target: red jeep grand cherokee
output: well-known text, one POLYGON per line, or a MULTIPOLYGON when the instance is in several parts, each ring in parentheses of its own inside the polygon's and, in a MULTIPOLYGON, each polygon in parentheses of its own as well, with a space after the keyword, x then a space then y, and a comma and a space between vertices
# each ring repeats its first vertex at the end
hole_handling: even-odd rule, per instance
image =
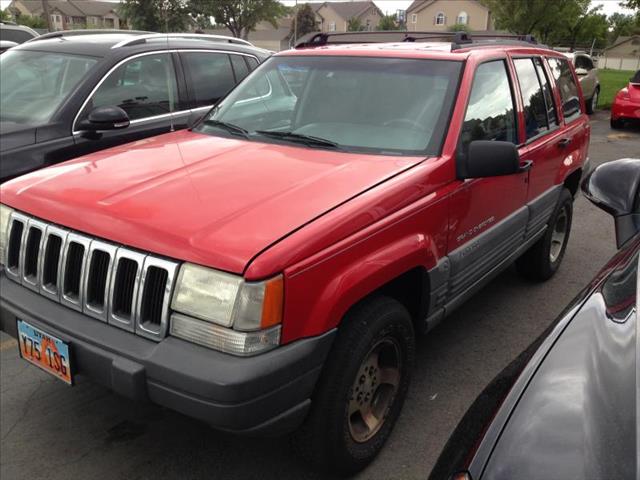
POLYGON ((514 260, 524 275, 541 281, 552 276, 562 260, 571 226, 573 199, 586 163, 590 128, 575 73, 565 56, 526 40, 470 40, 460 33, 446 37, 412 33, 406 42, 329 45, 349 41, 347 36, 321 34, 303 48, 275 55, 242 82, 197 127, 106 150, 20 177, 2 186, 2 243, 4 270, 0 277, 3 330, 18 338, 21 356, 71 384, 76 375, 89 377, 130 398, 148 400, 205 421, 219 429, 246 434, 277 434, 297 430, 294 445, 313 464, 342 473, 358 471, 374 458, 390 434, 408 390, 415 347, 414 332, 426 332, 514 260))

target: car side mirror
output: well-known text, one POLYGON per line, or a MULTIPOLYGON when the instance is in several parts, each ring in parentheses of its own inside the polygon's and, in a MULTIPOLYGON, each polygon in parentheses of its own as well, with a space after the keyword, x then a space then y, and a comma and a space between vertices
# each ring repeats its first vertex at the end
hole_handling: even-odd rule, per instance
POLYGON ((510 142, 496 141, 477 140, 470 143, 466 154, 458 152, 457 175, 459 179, 477 178, 508 175, 525 171, 531 166, 530 162, 521 167, 519 154, 516 145, 510 142))
POLYGON ((616 232, 617 247, 620 248, 633 237, 640 232, 640 159, 620 159, 600 165, 587 175, 582 184, 582 190, 586 198, 594 204, 614 217, 616 232))
POLYGON ((115 106, 104 106, 100 107, 97 107, 90 111, 86 119, 82 120, 79 124, 79 129, 83 131, 94 132, 121 129, 128 127, 130 123, 129 117, 125 111, 119 107, 115 106))
POLYGON ((588 74, 588 70, 584 68, 576 68, 575 71, 578 76, 584 76, 588 74))

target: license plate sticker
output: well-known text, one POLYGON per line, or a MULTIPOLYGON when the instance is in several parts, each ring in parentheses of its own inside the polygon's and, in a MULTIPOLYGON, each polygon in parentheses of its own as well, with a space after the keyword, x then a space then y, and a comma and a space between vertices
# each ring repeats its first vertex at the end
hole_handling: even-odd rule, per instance
POLYGON ((68 384, 72 385, 71 367, 68 344, 57 338, 19 319, 17 323, 18 329, 19 351, 22 358, 37 366, 68 384))

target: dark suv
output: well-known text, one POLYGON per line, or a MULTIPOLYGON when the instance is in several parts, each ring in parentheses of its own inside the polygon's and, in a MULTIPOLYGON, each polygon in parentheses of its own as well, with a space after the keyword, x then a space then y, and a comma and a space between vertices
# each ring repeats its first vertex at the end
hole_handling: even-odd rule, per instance
POLYGON ((110 31, 106 33, 90 32, 56 32, 38 37, 10 50, 0 57, 0 182, 42 167, 105 148, 186 127, 190 122, 202 115, 262 61, 269 56, 269 52, 254 47, 246 41, 228 37, 191 34, 150 34, 139 32, 110 31))

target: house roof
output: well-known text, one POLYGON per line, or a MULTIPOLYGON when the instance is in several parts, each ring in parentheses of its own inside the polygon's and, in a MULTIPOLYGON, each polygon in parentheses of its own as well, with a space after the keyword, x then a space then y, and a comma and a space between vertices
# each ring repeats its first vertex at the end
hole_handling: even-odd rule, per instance
POLYGON ((619 46, 635 39, 640 39, 640 35, 633 35, 629 36, 619 36, 612 45, 604 49, 608 50, 619 46))
MULTIPOLYGON (((102 16, 117 9, 118 4, 112 2, 108 2, 89 0, 70 0, 66 1, 60 0, 49 0, 48 4, 50 11, 59 10, 63 15, 72 16, 102 16)), ((19 0, 19 3, 23 5, 32 15, 40 15, 43 13, 42 0, 19 0)))
MULTIPOLYGON (((289 27, 282 26, 276 29, 273 28, 269 29, 261 29, 248 33, 248 42, 269 41, 281 41, 287 38, 291 32, 289 27)), ((214 29, 206 29, 204 33, 218 35, 234 36, 228 28, 216 28, 214 29)))
POLYGON ((331 8, 339 15, 346 20, 354 17, 358 17, 364 13, 370 8, 375 8, 382 17, 382 13, 378 7, 370 0, 366 1, 343 1, 307 2, 314 10, 316 12, 325 5, 331 8))
POLYGON ((103 16, 115 11, 119 5, 118 3, 100 1, 90 0, 67 0, 68 3, 71 3, 77 8, 87 15, 94 16, 103 16))

